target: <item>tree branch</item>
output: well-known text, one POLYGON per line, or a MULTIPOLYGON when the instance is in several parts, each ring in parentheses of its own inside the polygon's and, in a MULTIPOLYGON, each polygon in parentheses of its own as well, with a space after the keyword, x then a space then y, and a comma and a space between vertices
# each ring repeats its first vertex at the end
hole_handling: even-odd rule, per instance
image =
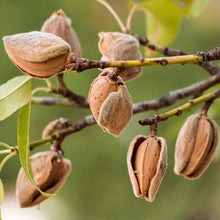
MULTIPOLYGON (((209 78, 193 84, 189 86, 173 91, 171 91, 167 94, 163 96, 160 98, 152 100, 134 104, 133 106, 133 110, 134 114, 146 111, 153 110, 157 110, 161 108, 169 106, 180 100, 193 95, 194 96, 198 96, 204 92, 204 91, 220 82, 220 71, 218 74, 214 75, 209 78)), ((43 97, 32 97, 31 102, 32 100, 32 104, 43 105, 52 106, 56 105, 57 106, 69 107, 84 108, 84 107, 72 101, 70 102, 66 99, 61 98, 43 97)))
POLYGON ((110 67, 125 68, 148 66, 150 66, 159 65, 164 66, 172 64, 185 64, 203 62, 203 58, 202 56, 192 55, 188 55, 184 56, 167 57, 157 58, 142 58, 139 60, 135 60, 115 61, 93 61, 88 59, 78 58, 73 59, 70 64, 69 64, 65 66, 67 71, 68 72, 72 71, 81 72, 88 69, 96 68, 100 68, 102 69, 110 67))
POLYGON ((68 98, 69 101, 76 104, 78 106, 79 106, 83 107, 88 108, 89 106, 88 100, 83 96, 76 94, 67 88, 64 82, 63 78, 63 74, 61 74, 57 75, 57 77, 59 86, 58 89, 51 89, 52 93, 56 94, 60 94, 64 97, 68 98))
POLYGON ((88 115, 90 116, 86 116, 85 118, 81 120, 77 123, 76 124, 72 123, 72 125, 70 127, 59 132, 57 132, 48 137, 37 141, 30 144, 30 150, 33 150, 39 146, 44 144, 47 143, 51 142, 55 140, 58 140, 59 138, 63 138, 71 134, 79 131, 86 127, 91 125, 96 124, 96 122, 93 116, 94 115, 88 115))
MULTIPOLYGON (((183 51, 157 45, 151 43, 147 38, 143 38, 138 35, 131 33, 129 33, 133 36, 139 41, 141 45, 145 46, 152 50, 160 53, 166 56, 177 56, 188 55, 188 53, 183 52, 183 51)), ((216 72, 220 72, 220 67, 218 67, 214 64, 211 62, 206 62, 208 61, 204 62, 196 63, 197 64, 204 68, 204 69, 212 75, 216 74, 216 72)), ((214 52, 217 54, 219 54, 219 50, 218 53, 216 50, 216 53, 214 48, 213 51, 214 52)))
MULTIPOLYGON (((179 115, 186 111, 187 111, 197 105, 212 99, 212 101, 216 98, 220 98, 220 88, 219 90, 207 94, 190 101, 187 103, 179 107, 165 113, 164 114, 156 115, 151 118, 145 119, 146 120, 141 120, 138 122, 142 125, 151 125, 158 122, 163 121, 175 115, 179 115)), ((53 142, 51 141, 62 139, 69 135, 82 130, 83 128, 96 124, 96 122, 93 116, 94 115, 89 115, 75 124, 73 122, 72 125, 69 121, 70 126, 69 128, 61 130, 60 132, 57 132, 46 138, 32 143, 30 145, 30 150, 32 150, 41 145, 46 143, 53 142)), ((134 109, 133 114, 136 114, 142 112, 136 109, 138 107, 136 103, 136 107, 134 104, 134 109)))
POLYGON ((198 55, 189 55, 173 56, 169 57, 153 58, 142 58, 139 60, 134 60, 112 61, 93 61, 88 59, 80 58, 73 58, 70 64, 69 64, 65 66, 67 71, 67 72, 72 71, 82 72, 82 71, 93 68, 101 68, 101 69, 110 67, 125 68, 138 67, 147 66, 160 65, 164 66, 172 64, 181 64, 200 63, 212 60, 219 60, 220 58, 220 47, 218 47, 206 52, 200 52, 196 54, 198 55))
MULTIPOLYGON (((139 120, 139 124, 143 126, 149 125, 156 124, 159 122, 166 120, 171 117, 174 116, 178 116, 182 114, 184 112, 188 111, 194 107, 194 106, 211 101, 210 103, 212 103, 214 99, 219 98, 220 96, 220 89, 216 91, 206 94, 195 99, 191 100, 187 103, 183 105, 178 107, 167 112, 159 115, 154 115, 153 117, 142 120, 139 120)), ((210 106, 211 105, 207 106, 210 107, 210 106)))
POLYGON ((31 103, 36 105, 40 105, 55 106, 55 105, 58 106, 66 107, 81 108, 89 108, 89 105, 81 105, 72 100, 70 100, 63 98, 44 97, 32 97, 31 99, 31 103))
POLYGON ((174 91, 172 91, 162 97, 161 98, 135 104, 134 103, 133 110, 134 114, 150 110, 157 110, 161 108, 169 106, 173 104, 177 101, 181 99, 183 99, 192 95, 197 96, 201 95, 204 91, 220 82, 220 71, 219 74, 214 75, 209 78, 191 85, 174 91))

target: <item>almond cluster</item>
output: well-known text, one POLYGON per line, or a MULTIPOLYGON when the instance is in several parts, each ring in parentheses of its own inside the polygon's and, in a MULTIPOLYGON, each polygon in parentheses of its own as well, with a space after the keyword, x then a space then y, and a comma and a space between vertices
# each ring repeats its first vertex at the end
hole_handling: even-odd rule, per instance
MULTIPOLYGON (((186 121, 180 131, 176 143, 174 172, 188 179, 197 179, 205 172, 212 160, 218 144, 218 133, 219 133, 217 124, 205 114, 200 113, 190 116, 186 121)), ((164 175, 167 164, 167 147, 164 139, 152 135, 147 137, 138 134, 132 141, 129 147, 127 158, 127 162, 129 175, 135 196, 144 198, 148 201, 152 202, 154 199, 164 175)))

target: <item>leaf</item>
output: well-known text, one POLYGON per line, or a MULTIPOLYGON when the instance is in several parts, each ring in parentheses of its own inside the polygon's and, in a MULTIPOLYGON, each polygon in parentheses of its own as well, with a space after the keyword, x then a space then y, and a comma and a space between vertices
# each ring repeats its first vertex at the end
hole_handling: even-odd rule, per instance
POLYGON ((29 131, 30 111, 30 101, 29 103, 22 107, 20 111, 18 122, 18 144, 19 156, 21 165, 23 168, 26 175, 29 180, 38 191, 43 195, 47 197, 51 197, 55 196, 55 195, 42 192, 37 186, 34 180, 30 159, 30 152, 29 135, 29 131))
POLYGON ((31 98, 31 77, 27 76, 19 76, 10 80, 4 84, 0 86, 0 121, 5 119, 15 112, 17 110, 29 102, 31 98))
MULTIPOLYGON (((4 189, 3 184, 0 178, 0 204, 1 206, 4 196, 4 189)), ((1 218, 1 214, 0 216, 1 218)))
POLYGON ((132 1, 131 0, 128 4, 128 9, 130 10, 136 5, 138 4, 132 1))
POLYGON ((139 4, 139 9, 144 11, 146 15, 146 23, 147 37, 152 43, 165 46, 172 42, 176 36, 179 30, 180 22, 180 12, 177 7, 177 5, 173 2, 169 0, 151 0, 139 4))
POLYGON ((198 17, 203 11, 206 5, 208 4, 209 0, 175 0, 176 3, 178 7, 182 14, 182 16, 189 17, 189 16, 198 17))

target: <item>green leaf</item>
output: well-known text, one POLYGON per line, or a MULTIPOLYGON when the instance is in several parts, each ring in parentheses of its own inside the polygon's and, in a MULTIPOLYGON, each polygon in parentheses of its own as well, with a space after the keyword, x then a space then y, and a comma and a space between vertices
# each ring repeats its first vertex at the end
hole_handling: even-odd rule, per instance
POLYGON ((19 76, 10 80, 4 84, 0 86, 0 121, 5 119, 15 112, 17 110, 29 102, 30 102, 31 96, 31 77, 27 76, 19 76))
MULTIPOLYGON (((0 178, 0 204, 1 206, 4 196, 4 189, 3 184, 0 178)), ((1 214, 0 216, 1 218, 1 214)))
POLYGON ((128 3, 128 9, 130 10, 137 4, 135 2, 131 1, 128 3))
POLYGON ((34 180, 30 159, 30 152, 29 135, 29 131, 30 111, 30 101, 29 103, 22 107, 20 111, 18 122, 18 144, 19 156, 21 165, 23 168, 26 175, 29 180, 38 191, 43 195, 48 197, 52 197, 55 196, 55 195, 42 192, 37 186, 34 180))
POLYGON ((206 5, 208 4, 209 0, 175 0, 176 3, 178 7, 182 14, 182 16, 189 17, 189 16, 198 17, 203 11, 206 5))
POLYGON ((177 34, 179 30, 180 23, 180 19, 181 15, 179 10, 178 9, 176 4, 170 0, 151 0, 139 4, 139 9, 144 11, 146 15, 146 23, 147 37, 152 43, 160 45, 167 45, 173 41, 177 34))

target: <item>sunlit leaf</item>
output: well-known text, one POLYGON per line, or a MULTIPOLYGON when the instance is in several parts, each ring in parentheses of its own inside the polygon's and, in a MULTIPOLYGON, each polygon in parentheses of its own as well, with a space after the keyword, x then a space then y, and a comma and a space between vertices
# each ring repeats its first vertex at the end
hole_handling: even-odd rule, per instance
MULTIPOLYGON (((3 184, 0 178, 0 204, 1 206, 4 196, 4 189, 3 184)), ((0 214, 0 216, 1 216, 1 215, 0 214)))
POLYGON ((55 196, 55 195, 42 192, 37 186, 34 180, 30 159, 30 154, 29 135, 29 131, 30 111, 30 103, 27 104, 21 108, 18 121, 18 142, 19 156, 21 165, 23 168, 26 175, 29 180, 43 196, 51 197, 55 196))
POLYGON ((130 10, 137 4, 135 3, 132 1, 131 0, 128 4, 128 9, 130 10))
POLYGON ((17 110, 29 102, 31 98, 31 77, 27 76, 19 76, 10 80, 4 84, 0 86, 0 121, 5 119, 15 112, 17 110))
POLYGON ((147 37, 152 43, 160 45, 167 45, 173 41, 177 34, 179 30, 180 22, 180 10, 178 10, 177 5, 173 2, 169 0, 151 0, 139 4, 139 9, 144 10, 144 11, 146 15, 146 35, 147 37))
POLYGON ((205 7, 209 1, 210 0, 175 0, 176 3, 178 7, 182 13, 183 16, 188 17, 190 16, 197 17, 202 13, 205 7))

